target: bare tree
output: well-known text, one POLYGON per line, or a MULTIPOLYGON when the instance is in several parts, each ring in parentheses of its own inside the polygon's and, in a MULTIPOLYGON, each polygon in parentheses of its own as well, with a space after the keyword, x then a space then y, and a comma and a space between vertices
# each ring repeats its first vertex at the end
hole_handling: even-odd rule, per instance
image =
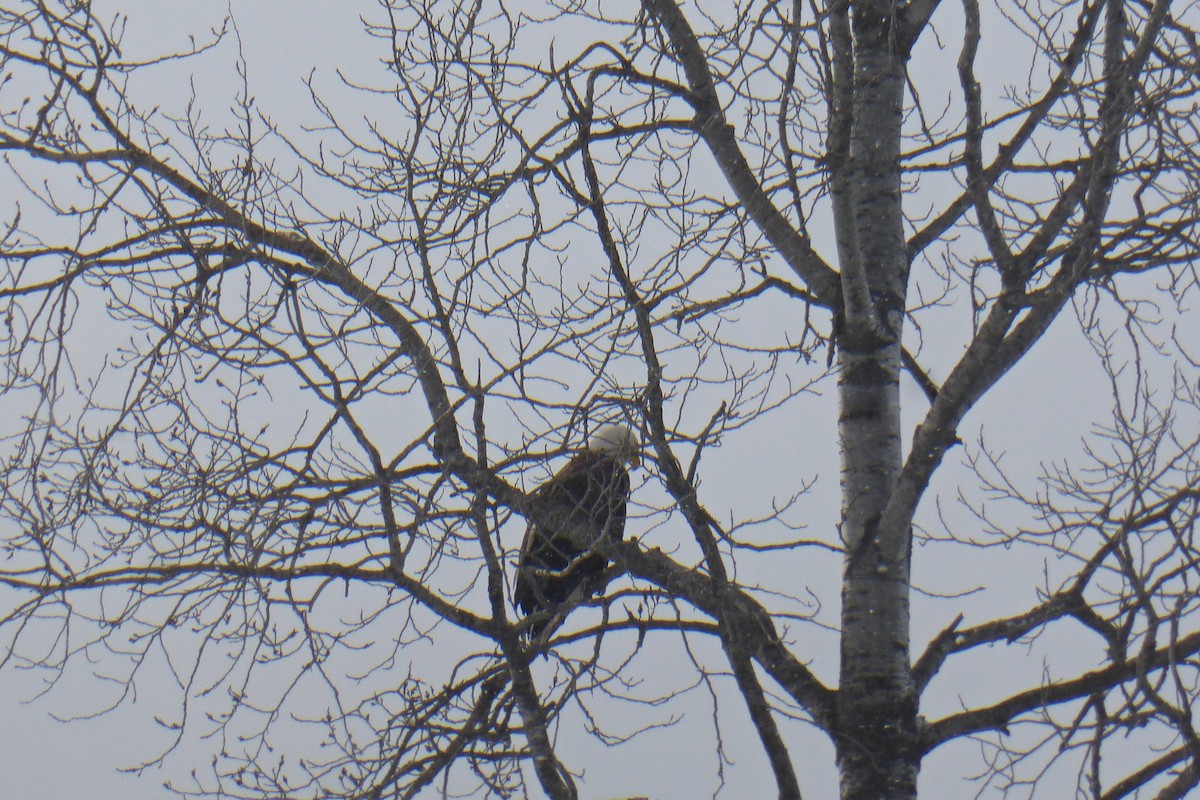
MULTIPOLYGON (((916 798, 920 766, 947 749, 971 766, 922 776, 931 788, 967 773, 980 793, 1065 797, 1064 774, 1082 798, 1182 797, 1200 783, 1200 598, 1196 524, 1200 494, 1197 286, 1197 8, 1164 0, 1003 3, 876 2, 404 3, 385 0, 363 12, 365 42, 383 59, 381 70, 310 73, 308 123, 281 123, 260 103, 232 26, 175 49, 125 36, 126 19, 85 0, 49 0, 0 9, 0 147, 3 151, 3 510, 4 664, 67 677, 80 664, 126 688, 165 673, 179 688, 167 749, 198 735, 214 750, 211 770, 171 782, 179 794, 239 797, 583 796, 590 738, 625 754, 658 736, 699 736, 713 752, 711 792, 742 770, 767 771, 780 798, 799 798, 833 752, 843 798, 916 798), (515 554, 526 519, 550 516, 529 494, 597 424, 621 420, 643 432, 648 466, 635 479, 626 541, 601 545, 612 563, 604 595, 578 601, 554 633, 529 642, 510 602, 515 554), (1082 358, 1108 379, 1106 410, 1077 452, 1020 430, 1045 412, 1036 398, 1071 397, 1089 414, 1095 398, 1067 379, 1015 386, 1006 372, 1039 359, 1066 375, 1082 358), (243 85, 231 108, 205 106, 204 74, 235 64, 243 85), (980 589, 944 596, 922 569, 948 553, 980 589), (982 429, 1005 391, 1027 405, 1013 430, 982 429), (156 97, 152 81, 193 75, 191 97, 156 97), (840 503, 828 492, 821 447, 840 455, 840 503), (1051 326, 1076 338, 1058 355, 1051 326)), ((695 779, 692 763, 662 766, 676 782, 695 779)))

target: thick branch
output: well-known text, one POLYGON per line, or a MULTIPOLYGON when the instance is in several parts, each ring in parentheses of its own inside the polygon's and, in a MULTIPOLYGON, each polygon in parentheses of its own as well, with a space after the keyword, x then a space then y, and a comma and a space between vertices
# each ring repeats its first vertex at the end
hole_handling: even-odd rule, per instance
POLYGON ((898 13, 899 17, 898 34, 898 47, 905 58, 910 57, 912 49, 925 29, 930 19, 940 4, 941 0, 914 0, 901 7, 898 13))
MULTIPOLYGON (((321 564, 280 567, 235 563, 192 562, 163 566, 146 566, 94 571, 86 574, 52 578, 39 572, 35 579, 28 580, 9 574, 0 574, 0 585, 36 595, 36 602, 66 593, 115 587, 148 586, 170 583, 191 578, 210 576, 225 579, 273 581, 283 585, 308 578, 333 578, 400 587, 439 616, 465 629, 489 638, 495 638, 499 631, 492 621, 478 616, 443 599, 418 580, 390 569, 368 569, 338 564, 321 564)), ((20 613, 18 607, 10 617, 20 613)))
MULTIPOLYGON (((1190 745, 1184 745, 1166 753, 1115 784, 1102 794, 1099 800, 1119 800, 1128 797, 1139 790, 1142 786, 1158 777, 1171 768, 1190 757, 1195 758, 1196 754, 1190 745)), ((1191 773, 1193 780, 1199 776, 1195 766, 1189 766, 1184 774, 1191 773)))
POLYGON ((719 619, 724 615, 742 637, 745 653, 755 659, 787 693, 811 714, 814 722, 827 731, 832 731, 834 723, 834 691, 824 686, 787 648, 779 638, 770 613, 746 593, 728 584, 721 595, 717 594, 708 576, 680 565, 658 550, 644 550, 634 542, 616 543, 606 549, 615 561, 630 573, 659 586, 670 594, 682 597, 707 614, 719 619))
MULTIPOLYGON (((1004 619, 993 620, 965 630, 959 628, 963 618, 959 616, 933 639, 912 668, 918 692, 922 691, 936 674, 949 656, 989 643, 999 641, 1012 642, 1053 621, 1072 616, 1110 641, 1113 632, 1105 629, 1083 597, 1083 591, 1093 570, 1090 566, 1070 589, 1056 593, 1044 602, 1022 614, 1004 619)), ((1101 553, 1109 552, 1106 547, 1101 553)), ((1097 558, 1091 563, 1099 563, 1097 558)))
POLYGON ((1017 694, 988 707, 970 710, 929 723, 921 735, 921 751, 926 753, 949 740, 984 731, 1006 731, 1020 715, 1060 704, 1082 699, 1094 694, 1114 689, 1123 683, 1149 671, 1165 668, 1200 653, 1200 631, 1148 652, 1142 653, 1135 659, 1122 661, 1067 681, 1046 685, 1017 694))
POLYGON ((821 306, 831 309, 840 308, 839 276, 814 251, 809 240, 799 232, 775 206, 760 184, 738 145, 733 127, 726 121, 704 51, 678 5, 672 0, 643 0, 642 6, 661 24, 684 71, 691 93, 690 100, 696 112, 697 128, 742 206, 795 273, 803 280, 821 306))
POLYGON ((774 720, 771 709, 750 659, 737 649, 738 630, 723 631, 723 639, 727 642, 726 651, 742 696, 766 754, 776 781, 780 800, 800 800, 801 794, 799 785, 786 744, 774 720))

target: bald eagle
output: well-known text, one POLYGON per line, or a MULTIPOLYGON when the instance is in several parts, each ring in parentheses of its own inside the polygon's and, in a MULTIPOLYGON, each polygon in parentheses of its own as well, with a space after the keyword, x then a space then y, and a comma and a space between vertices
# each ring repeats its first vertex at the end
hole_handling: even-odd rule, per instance
MULTIPOLYGON (((604 589, 596 580, 608 564, 607 558, 594 550, 593 545, 602 538, 616 542, 623 538, 630 484, 628 466, 639 465, 639 445, 635 432, 623 425, 606 425, 599 429, 581 452, 576 455, 555 475, 533 493, 532 498, 540 513, 538 520, 529 522, 520 552, 513 599, 526 617, 540 611, 552 612, 574 593, 581 590, 587 597, 604 589)), ((538 637, 552 620, 552 615, 532 624, 527 631, 530 639, 538 637)))

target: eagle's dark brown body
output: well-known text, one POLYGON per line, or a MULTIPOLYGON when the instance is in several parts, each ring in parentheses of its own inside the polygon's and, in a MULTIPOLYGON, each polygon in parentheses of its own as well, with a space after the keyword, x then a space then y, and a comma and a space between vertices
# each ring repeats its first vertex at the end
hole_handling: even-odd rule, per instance
MULTIPOLYGON (((608 566, 608 560, 591 548, 599 536, 615 542, 623 538, 631 480, 624 459, 615 453, 588 449, 577 455, 533 495, 536 506, 544 511, 542 522, 530 522, 520 552, 514 598, 525 617, 541 610, 552 612, 578 589, 590 596, 604 589, 595 579, 608 566), (565 522, 547 527, 545 517, 557 517, 565 522)), ((536 637, 550 621, 549 617, 529 627, 530 637, 536 637)))

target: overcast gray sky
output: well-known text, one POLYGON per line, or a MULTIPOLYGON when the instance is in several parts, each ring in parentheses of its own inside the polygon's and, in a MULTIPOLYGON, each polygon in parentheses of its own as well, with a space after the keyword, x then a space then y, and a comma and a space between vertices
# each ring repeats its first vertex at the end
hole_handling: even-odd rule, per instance
MULTIPOLYGON (((105 797, 145 800, 162 797, 165 777, 185 775, 191 764, 206 768, 212 744, 191 739, 166 758, 164 770, 149 770, 140 778, 115 771, 155 755, 169 738, 152 720, 170 715, 171 682, 156 688, 153 671, 141 675, 135 700, 99 717, 63 723, 51 719, 97 710, 120 689, 74 668, 45 697, 36 697, 45 675, 8 670, 0 678, 0 798, 105 797)), ((230 2, 96 2, 98 16, 127 12, 126 58, 184 48, 189 34, 215 28, 231 10, 249 69, 251 89, 261 110, 282 129, 293 131, 314 120, 304 80, 313 69, 317 87, 348 103, 362 103, 361 96, 338 95, 337 69, 350 76, 378 76, 381 42, 363 37, 358 16, 375 8, 338 2, 237 0, 230 2)), ((960 434, 970 449, 983 439, 1002 451, 1016 474, 1033 474, 1041 463, 1079 453, 1085 433, 1109 409, 1108 384, 1068 313, 1038 347, 968 419, 960 434)), ((1029 554, 989 551, 986 562, 978 551, 950 547, 917 552, 915 579, 929 591, 950 594, 971 590, 1007 570, 1013 576, 961 602, 981 614, 1021 609, 1031 602, 1044 564, 1029 554)), ((653 745, 631 760, 616 761, 592 740, 581 737, 578 764, 616 765, 589 768, 586 797, 641 791, 657 798, 686 797, 687 761, 713 745, 666 733, 648 736, 653 745)), ((792 453, 780 454, 773 426, 758 426, 738 435, 706 461, 706 487, 718 503, 761 502, 786 494, 791 475, 774 464, 791 463, 792 453)), ((788 407, 775 424, 809 431, 804 444, 805 463, 817 483, 803 507, 813 509, 813 527, 831 527, 838 507, 833 383, 824 383, 812 397, 788 407)), ((194 85, 199 106, 219 114, 238 92, 233 37, 201 60, 157 69, 154 82, 134 81, 131 92, 140 105, 179 109, 194 85)), ((798 725, 792 734, 816 749, 811 757, 799 749, 807 797, 835 796, 832 750, 798 725)), ((957 43, 951 34, 942 58, 934 58, 934 43, 912 64, 916 82, 933 93, 941 80, 949 80, 957 43)), ((946 601, 919 596, 914 599, 914 642, 917 648, 947 622, 946 601)), ((731 769, 728 797, 768 796, 774 787, 768 771, 731 769)), ((968 691, 983 682, 1001 686, 1021 669, 1020 664, 981 676, 971 672, 972 657, 940 679, 968 691)), ((950 459, 934 483, 949 518, 973 524, 952 502, 965 471, 950 459)), ((837 575, 828 559, 803 580, 831 604, 821 614, 826 621, 836 620, 837 575)), ((836 676, 836 639, 815 637, 809 658, 815 671, 832 684, 836 676)), ((936 380, 961 352, 958 342, 924 341, 923 351, 936 380)), ((949 748, 930 757, 923 774, 945 781, 961 751, 949 748)), ((966 784, 926 785, 928 800, 968 796, 966 784)), ((903 395, 912 425, 925 409, 920 391, 910 381, 903 395)), ((960 307, 941 312, 948 325, 965 325, 968 311, 960 307)), ((702 693, 694 694, 686 713, 710 714, 702 693)), ((735 741, 730 750, 744 759, 759 758, 754 748, 740 749, 735 741)), ((951 711, 957 693, 950 687, 937 695, 944 700, 951 711)), ((925 508, 923 519, 935 526, 935 508, 925 508)), ((761 570, 779 568, 764 560, 761 570)))

